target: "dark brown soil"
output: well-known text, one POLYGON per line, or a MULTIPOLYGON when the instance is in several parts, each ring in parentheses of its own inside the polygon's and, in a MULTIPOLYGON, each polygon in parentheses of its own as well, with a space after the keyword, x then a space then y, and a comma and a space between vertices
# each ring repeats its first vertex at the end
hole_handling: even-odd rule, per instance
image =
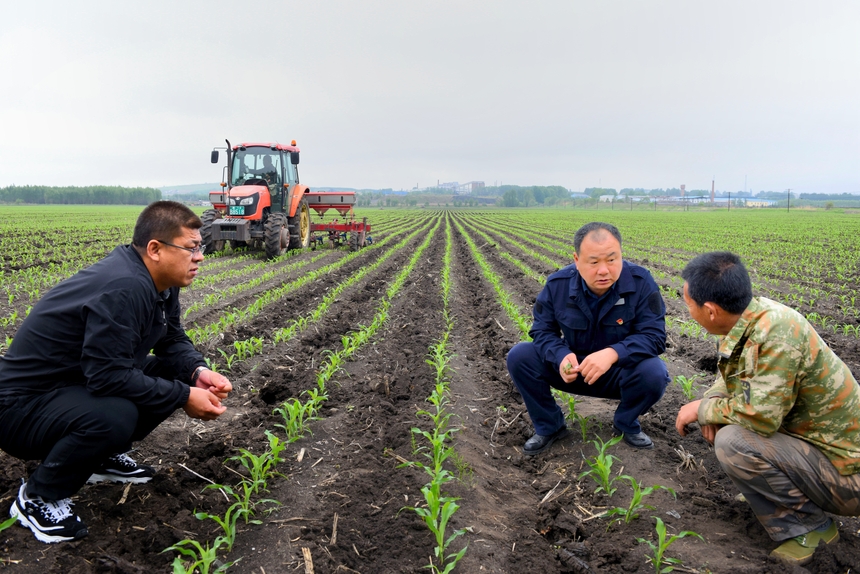
MULTIPOLYGON (((615 468, 645 484, 673 487, 677 499, 662 490, 645 500, 653 506, 632 523, 609 525, 600 512, 630 502, 630 488, 621 480, 612 499, 594 494, 595 484, 577 478, 595 448, 576 431, 541 456, 525 458, 518 447, 534 431, 505 369, 505 355, 521 335, 505 314, 462 237, 455 231, 452 306, 455 322, 452 340, 451 406, 459 430, 453 440, 461 462, 449 468, 462 479, 448 484, 448 492, 461 500, 449 528, 469 530, 451 544, 455 551, 469 544, 457 572, 625 573, 654 571, 638 538, 655 539, 653 515, 663 518, 671 534, 691 529, 706 539, 685 538, 672 545, 667 553, 684 561, 680 572, 784 573, 789 572, 843 573, 860 565, 860 520, 840 517, 840 542, 818 551, 808 569, 788 568, 768 560, 774 545, 719 468, 709 446, 697 431, 683 440, 674 429, 675 414, 686 400, 674 384, 642 423, 657 447, 646 453, 618 445, 610 451, 618 458, 615 468), (679 451, 691 454, 695 463, 684 469, 679 451)), ((445 218, 392 306, 385 327, 331 380, 323 419, 312 424, 313 434, 288 446, 279 479, 272 479, 266 496, 281 503, 260 506, 256 517, 262 524, 242 524, 230 561, 242 557, 230 572, 305 572, 304 548, 309 549, 316 574, 422 572, 434 549, 431 533, 408 507, 424 503, 420 490, 428 479, 419 469, 400 467, 397 457, 414 461, 411 427, 429 425, 416 414, 433 388, 434 376, 424 357, 442 332, 440 273, 445 237, 445 218)), ((139 445, 135 457, 160 469, 154 481, 140 486, 100 485, 84 487, 75 502, 91 533, 79 542, 45 546, 18 525, 4 531, 0 558, 11 571, 85 574, 169 572, 174 553, 161 551, 182 539, 213 540, 219 531, 214 522, 195 519, 194 512, 225 512, 228 502, 201 477, 230 486, 239 480, 237 463, 224 463, 240 447, 259 453, 264 448, 266 428, 282 435, 272 408, 312 387, 325 349, 339 349, 341 336, 370 321, 387 287, 427 234, 422 233, 363 280, 342 293, 330 312, 291 341, 274 347, 270 333, 314 308, 327 290, 379 257, 386 248, 371 250, 325 280, 303 288, 275 304, 253 322, 236 327, 202 349, 214 358, 235 339, 266 337, 265 354, 235 365, 229 375, 236 386, 227 411, 217 422, 200 423, 179 412, 139 445)), ((671 375, 691 376, 714 367, 714 342, 674 333, 666 357, 671 375)), ((541 286, 499 256, 494 246, 472 235, 518 305, 528 309, 541 286)), ((0 490, 5 510, 32 465, 1 454, 0 490)), ((583 398, 579 412, 593 417, 588 439, 610 437, 613 402, 583 398)), ((263 290, 296 277, 291 275, 194 314, 201 325, 229 307, 246 305, 263 290)), ((826 338, 858 376, 860 352, 851 340, 831 333, 826 338)), ((685 307, 676 299, 668 299, 669 314, 688 320, 685 307)), ((499 244, 543 274, 550 271, 510 246, 499 244)), ((315 256, 308 251, 285 263, 315 256)), ((346 256, 336 251, 325 262, 346 256)))

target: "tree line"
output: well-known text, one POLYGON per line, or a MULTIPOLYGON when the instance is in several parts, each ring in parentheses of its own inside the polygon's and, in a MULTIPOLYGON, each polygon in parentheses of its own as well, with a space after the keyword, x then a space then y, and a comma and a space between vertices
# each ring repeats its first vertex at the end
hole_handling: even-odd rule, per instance
POLYGON ((160 189, 144 187, 98 186, 22 186, 9 186, 0 189, 0 203, 54 204, 113 204, 146 205, 162 198, 160 189))

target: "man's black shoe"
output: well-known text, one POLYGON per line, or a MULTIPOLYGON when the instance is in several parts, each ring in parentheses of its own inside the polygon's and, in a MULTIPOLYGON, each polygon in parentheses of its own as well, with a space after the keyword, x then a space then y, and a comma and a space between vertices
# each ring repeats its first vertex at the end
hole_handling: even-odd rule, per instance
POLYGON ((46 543, 52 543, 75 540, 85 537, 88 533, 87 527, 73 511, 71 499, 65 499, 54 501, 44 500, 40 497, 36 496, 31 497, 26 494, 26 482, 20 488, 18 494, 9 511, 11 517, 17 518, 20 523, 31 530, 39 541, 46 543))
POLYGON ((122 483, 146 483, 155 475, 155 469, 151 466, 139 464, 126 454, 117 454, 109 457, 99 470, 90 477, 87 482, 91 484, 106 481, 122 483))
POLYGON ((545 436, 536 434, 526 441, 523 448, 524 454, 531 456, 535 455, 549 448, 557 440, 565 437, 570 434, 566 426, 562 427, 553 434, 545 436))
POLYGON ((623 435, 624 442, 634 448, 641 449, 653 449, 653 443, 649 436, 643 432, 635 433, 629 433, 623 432, 614 425, 613 426, 613 432, 614 436, 623 435))

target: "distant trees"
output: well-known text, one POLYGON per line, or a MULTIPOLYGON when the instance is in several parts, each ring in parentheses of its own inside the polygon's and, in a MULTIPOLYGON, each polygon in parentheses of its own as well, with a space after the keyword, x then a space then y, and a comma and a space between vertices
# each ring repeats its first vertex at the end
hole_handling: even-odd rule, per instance
POLYGON ((45 186, 13 186, 0 188, 0 202, 7 203, 52 204, 117 204, 146 205, 163 198, 160 189, 141 187, 101 186, 67 186, 63 187, 45 186))

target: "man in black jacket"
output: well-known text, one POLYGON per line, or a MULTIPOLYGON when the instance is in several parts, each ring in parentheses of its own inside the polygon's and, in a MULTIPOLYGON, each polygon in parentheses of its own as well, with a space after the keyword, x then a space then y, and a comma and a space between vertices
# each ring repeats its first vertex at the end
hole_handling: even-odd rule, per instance
POLYGON ((144 438, 180 406, 190 417, 212 421, 227 409, 220 403, 233 388, 226 378, 207 369, 202 355, 192 345, 180 323, 179 289, 192 283, 203 257, 199 218, 183 204, 163 200, 147 206, 137 219, 132 245, 119 246, 102 260, 57 285, 38 301, 16 333, 6 355, 0 359, 0 448, 20 459, 42 461, 21 488, 9 511, 43 543, 79 539, 87 534, 87 528, 73 510, 70 498, 88 481, 147 482, 155 469, 137 463, 126 454, 133 442, 144 438))
POLYGON ((657 285, 645 268, 621 260, 621 236, 616 227, 608 223, 592 222, 581 227, 574 235, 574 263, 549 276, 533 307, 534 322, 530 332, 533 342, 519 342, 508 354, 507 363, 509 372, 524 400, 536 432, 523 446, 525 455, 534 455, 547 449, 557 440, 568 435, 563 413, 550 392, 552 388, 575 394, 620 400, 612 422, 615 429, 632 448, 653 449, 653 442, 641 429, 638 418, 662 397, 669 379, 665 363, 658 357, 665 349, 665 307, 657 285))

